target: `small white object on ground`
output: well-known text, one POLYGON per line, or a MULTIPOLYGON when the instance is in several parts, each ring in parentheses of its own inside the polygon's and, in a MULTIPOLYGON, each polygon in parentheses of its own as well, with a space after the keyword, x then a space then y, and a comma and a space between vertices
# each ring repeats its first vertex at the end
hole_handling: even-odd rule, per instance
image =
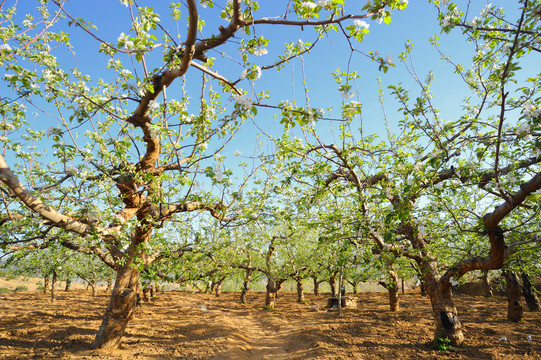
POLYGON ((500 338, 499 337, 498 341, 503 342, 507 342, 507 338, 505 336, 500 338))

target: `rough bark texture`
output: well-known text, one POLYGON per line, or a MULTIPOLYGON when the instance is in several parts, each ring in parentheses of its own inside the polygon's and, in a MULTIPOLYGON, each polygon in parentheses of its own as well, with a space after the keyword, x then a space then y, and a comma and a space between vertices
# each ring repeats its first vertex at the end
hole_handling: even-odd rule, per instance
POLYGON ((504 271, 503 274, 506 280, 506 293, 508 304, 508 311, 507 318, 512 321, 519 322, 523 319, 523 315, 524 311, 521 299, 522 295, 522 292, 518 277, 516 273, 509 271, 504 271))
POLYGON ((66 279, 65 290, 67 292, 69 292, 71 288, 71 279, 69 278, 66 279))
POLYGON ((331 291, 331 295, 332 297, 336 297, 337 296, 336 287, 336 274, 332 274, 329 279, 329 283, 331 291))
POLYGON ((224 281, 226 277, 222 277, 215 283, 215 287, 214 292, 215 290, 215 295, 216 297, 220 297, 222 292, 222 287, 223 281, 224 281))
POLYGON ((314 295, 318 296, 319 294, 319 287, 320 283, 317 278, 317 277, 312 276, 313 282, 313 287, 314 295))
POLYGON ((275 282, 273 279, 269 278, 267 283, 266 290, 265 307, 269 309, 273 309, 275 306, 276 293, 277 289, 276 290, 275 282))
POLYGON ((110 300, 97 335, 93 345, 94 348, 108 349, 115 349, 119 344, 123 335, 128 322, 133 316, 136 304, 136 296, 139 284, 139 271, 132 267, 132 263, 127 263, 117 272, 117 276, 110 300))
POLYGON ((448 338, 453 346, 460 346, 464 341, 464 337, 460 321, 457 315, 457 311, 452 298, 451 287, 442 287, 439 281, 435 278, 426 281, 428 295, 430 296, 433 313, 436 325, 434 341, 441 338, 448 338))
POLYGON ((243 284, 243 288, 240 297, 240 302, 244 304, 248 303, 247 302, 247 293, 249 292, 250 288, 250 284, 252 273, 252 271, 250 270, 246 270, 246 275, 245 280, 243 284))
POLYGON ((539 298, 533 286, 527 273, 522 273, 521 276, 523 285, 522 292, 525 298, 526 303, 530 311, 538 311, 540 308, 540 303, 539 298))
POLYGON ((296 280, 297 286, 297 302, 302 303, 304 303, 305 299, 304 296, 304 292, 303 281, 301 280, 296 280))
POLYGON ((53 304, 56 300, 56 295, 55 288, 57 280, 57 275, 56 271, 53 271, 51 285, 51 302, 53 302, 53 304))
POLYGON ((481 282, 483 286, 483 296, 488 297, 492 297, 493 295, 492 289, 489 283, 488 278, 488 270, 482 271, 481 282))

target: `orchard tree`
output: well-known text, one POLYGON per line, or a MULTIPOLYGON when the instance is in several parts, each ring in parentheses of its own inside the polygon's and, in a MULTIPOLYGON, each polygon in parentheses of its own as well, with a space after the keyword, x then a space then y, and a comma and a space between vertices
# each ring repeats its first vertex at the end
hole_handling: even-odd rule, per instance
MULTIPOLYGON (((361 103, 345 99, 341 108, 343 121, 337 129, 339 144, 326 143, 324 136, 308 121, 303 128, 306 144, 287 134, 278 143, 283 155, 292 158, 291 174, 307 183, 303 176, 310 177, 316 198, 328 192, 341 196, 355 198, 361 237, 372 239, 381 250, 407 257, 416 262, 431 300, 435 324, 435 339, 448 338, 454 346, 462 344, 464 336, 451 295, 451 285, 469 271, 498 269, 504 267, 507 246, 504 234, 535 219, 539 214, 536 191, 541 188, 539 126, 541 111, 541 99, 538 94, 539 74, 521 70, 521 62, 528 70, 529 61, 539 49, 539 5, 532 1, 524 1, 507 16, 502 8, 487 5, 476 18, 449 1, 433 1, 440 13, 438 17, 444 33, 461 26, 467 41, 474 45, 473 64, 470 70, 455 62, 442 51, 437 36, 431 41, 472 93, 464 102, 465 113, 459 117, 446 119, 436 105, 437 98, 432 88, 436 78, 431 72, 423 80, 411 66, 412 43, 408 43, 400 59, 408 67, 419 90, 413 94, 401 84, 392 84, 389 88, 398 101, 401 119, 399 135, 389 132, 385 143, 367 134, 353 122, 361 115, 361 103), (439 256, 459 248, 459 243, 468 243, 467 234, 474 234, 475 245, 479 250, 454 259, 439 256), (478 201, 469 208, 463 207, 468 191, 478 201), (425 205, 428 200, 435 210, 436 214, 425 205), (527 214, 518 221, 513 215, 517 214, 527 214), (434 215, 444 213, 448 218, 441 219, 434 215)), ((336 80, 342 90, 359 76, 354 72, 336 72, 336 80)))
MULTIPOLYGON (((84 19, 84 10, 74 2, 37 0, 33 2, 2 1, 1 8, 0 60, 6 92, 1 94, 0 105, 3 152, 0 158, 0 177, 4 199, 4 213, 16 209, 27 218, 36 213, 44 226, 51 226, 84 237, 80 245, 98 256, 116 271, 116 281, 94 344, 96 348, 116 348, 134 311, 141 269, 150 265, 155 258, 147 253, 153 233, 182 217, 187 221, 195 221, 188 213, 206 212, 223 221, 236 198, 227 196, 231 172, 224 164, 222 152, 246 119, 256 115, 258 105, 279 108, 286 105, 268 102, 269 93, 243 90, 240 85, 250 88, 263 72, 279 70, 298 57, 307 56, 320 39, 337 31, 353 46, 368 34, 368 19, 390 22, 391 10, 407 8, 405 0, 375 1, 360 6, 356 1, 351 8, 341 0, 292 2, 262 10, 256 1, 245 0, 172 2, 168 10, 156 10, 133 0, 120 0, 125 8, 109 1, 101 5, 104 11, 117 13, 113 34, 100 31, 99 19, 84 19), (301 42, 296 35, 284 47, 284 53, 263 57, 276 29, 283 26, 296 27, 305 38, 312 36, 313 42, 301 42), (239 64, 236 75, 231 69, 231 56, 239 64), (199 12, 204 6, 206 19, 200 18, 199 12), (81 56, 92 61, 83 65, 81 56), (40 126, 33 126, 35 118, 40 120, 40 126), (228 22, 224 25, 216 25, 218 20, 228 22), (41 124, 51 124, 46 130, 41 124)), ((309 107, 294 113, 315 116, 309 107)), ((389 66, 384 58, 372 56, 383 67, 389 66)))

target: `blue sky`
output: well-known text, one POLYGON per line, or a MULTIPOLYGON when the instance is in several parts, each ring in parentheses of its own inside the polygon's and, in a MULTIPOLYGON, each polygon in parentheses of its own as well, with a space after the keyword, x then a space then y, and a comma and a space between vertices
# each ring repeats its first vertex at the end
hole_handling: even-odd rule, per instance
MULTIPOLYGON (((299 105, 304 104, 304 89, 302 83, 302 72, 306 76, 311 106, 321 108, 334 107, 333 117, 338 117, 340 105, 343 100, 335 82, 329 75, 338 68, 344 71, 348 68, 359 72, 361 76, 356 82, 356 96, 351 99, 363 104, 363 125, 367 133, 375 132, 385 137, 384 122, 378 96, 378 77, 382 78, 383 87, 393 84, 402 83, 414 93, 419 91, 412 82, 411 76, 397 58, 407 40, 415 44, 413 63, 421 80, 431 70, 435 73, 436 79, 434 87, 435 103, 449 119, 459 116, 463 98, 467 93, 465 86, 449 65, 440 60, 440 56, 427 40, 434 34, 440 34, 440 29, 436 16, 436 9, 427 1, 411 0, 406 11, 394 11, 391 25, 379 24, 368 19, 370 32, 362 44, 357 44, 356 48, 365 53, 378 51, 384 56, 391 56, 397 65, 385 74, 378 70, 378 65, 357 52, 350 58, 350 53, 342 34, 333 34, 322 40, 311 54, 304 57, 304 63, 297 59, 279 73, 273 70, 263 72, 261 79, 254 81, 254 91, 270 90, 271 98, 267 102, 274 105, 283 100, 295 98, 299 105)), ((95 34, 113 44, 121 33, 128 33, 131 25, 129 10, 117 0, 95 0, 91 2, 78 0, 71 0, 65 6, 72 16, 84 18, 99 27, 95 34)), ((91 74, 95 81, 99 77, 110 80, 111 72, 104 69, 109 57, 96 53, 99 44, 78 28, 63 28, 71 33, 76 56, 67 55, 62 60, 69 67, 77 67, 85 73, 91 74)), ((262 25, 257 28, 257 33, 270 39, 269 54, 259 57, 253 56, 251 60, 262 66, 271 64, 282 51, 284 42, 295 42, 302 38, 303 42, 311 42, 316 38, 308 28, 303 33, 298 27, 262 25)), ((283 129, 274 116, 277 112, 261 109, 253 122, 257 125, 247 122, 237 138, 228 148, 228 155, 238 150, 247 155, 252 154, 257 141, 254 136, 262 129, 277 137, 283 129)), ((457 28, 449 35, 441 34, 441 48, 459 62, 468 67, 472 57, 472 46, 466 42, 457 28)), ((168 21, 168 1, 138 2, 143 6, 153 6, 161 15, 163 25, 174 34, 178 28, 181 35, 185 36, 185 12, 182 20, 176 24, 168 21)), ((236 80, 243 69, 238 63, 215 54, 209 54, 217 58, 214 69, 231 80, 236 80)), ((204 36, 215 34, 219 25, 226 25, 225 21, 216 16, 218 10, 199 6, 200 17, 206 21, 204 36)), ((259 17, 279 15, 287 1, 261 1, 262 11, 259 17)), ((387 114, 392 126, 396 126, 401 117, 395 110, 397 104, 388 95, 385 100, 387 114)), ((194 85, 192 96, 197 97, 200 75, 198 70, 191 68, 188 75, 194 85)), ((238 57, 236 39, 218 51, 226 50, 232 57, 238 57)), ((56 121, 39 116, 33 126, 47 128, 56 121)), ((33 1, 19 2, 19 13, 32 12, 33 1)), ((470 12, 475 15, 489 2, 480 0, 474 2, 470 12)), ((149 57, 149 69, 162 66, 161 56, 149 57)), ((329 122, 321 122, 322 136, 330 133, 329 122)), ((356 5, 359 13, 364 2, 348 1, 353 11, 356 5)), ((245 80, 238 85, 244 89, 249 89, 251 85, 245 80)), ((492 1, 493 4, 511 5, 510 1, 492 1)), ((129 61, 124 60, 125 67, 131 70, 129 61)), ((272 152, 272 145, 263 146, 272 152)), ((198 112, 195 105, 192 112, 198 112)))

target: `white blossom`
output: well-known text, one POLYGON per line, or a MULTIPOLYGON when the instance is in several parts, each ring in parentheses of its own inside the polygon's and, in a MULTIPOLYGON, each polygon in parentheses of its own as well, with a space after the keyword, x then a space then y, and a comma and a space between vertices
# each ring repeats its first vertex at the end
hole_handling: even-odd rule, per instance
POLYGON ((130 75, 132 74, 130 70, 124 69, 121 71, 121 75, 122 74, 126 76, 130 75))
POLYGON ((386 61, 389 65, 393 65, 394 63, 394 61, 391 55, 386 55, 386 61))
POLYGON ((0 51, 4 50, 8 51, 11 51, 12 49, 9 44, 4 44, 0 45, 0 51))
POLYGON ((148 105, 149 110, 156 110, 159 106, 159 105, 155 100, 151 100, 148 105))
POLYGON ((24 24, 22 25, 26 27, 30 27, 32 26, 32 22, 28 19, 24 19, 26 20, 23 20, 22 24, 24 24))
POLYGON ((250 97, 247 95, 242 95, 237 97, 237 103, 243 107, 245 111, 251 109, 253 103, 251 97, 250 97))
POLYGON ((528 134, 530 131, 530 125, 527 123, 526 123, 519 125, 517 128, 517 135, 520 136, 528 134))
POLYGON ((441 190, 443 189, 443 184, 444 183, 440 182, 435 185, 434 186, 436 189, 441 190))
POLYGON ((526 119, 529 120, 533 118, 537 118, 537 117, 541 116, 541 106, 535 106, 529 103, 527 103, 523 105, 523 115, 524 113, 526 119))
POLYGON ((357 30, 360 30, 364 28, 364 29, 368 29, 369 28, 369 24, 366 22, 362 20, 358 20, 358 19, 354 21, 354 24, 357 30))
POLYGON ((56 128, 51 126, 51 127, 48 128, 46 134, 48 137, 53 134, 55 133, 56 129, 56 128))
POLYGON ((241 76, 241 77, 239 78, 244 79, 247 77, 247 69, 246 69, 242 71, 241 76))
POLYGON ((303 8, 305 7, 311 9, 315 8, 316 6, 316 4, 310 1, 305 1, 301 3, 301 7, 303 8))
POLYGON ((268 54, 268 50, 265 48, 261 48, 256 51, 253 53, 257 56, 260 56, 268 54))
POLYGON ((329 1, 330 0, 318 0, 317 3, 318 6, 320 6, 324 7, 328 5, 329 1))
POLYGON ((262 75, 262 71, 260 67, 258 66, 256 66, 256 79, 260 79, 262 75))

